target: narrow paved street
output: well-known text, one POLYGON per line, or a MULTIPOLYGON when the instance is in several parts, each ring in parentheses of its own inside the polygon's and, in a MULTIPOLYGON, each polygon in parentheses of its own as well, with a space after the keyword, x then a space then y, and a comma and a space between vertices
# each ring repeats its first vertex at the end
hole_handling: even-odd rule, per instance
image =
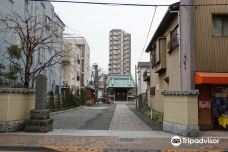
POLYGON ((85 130, 109 130, 130 131, 151 131, 150 127, 149 127, 136 115, 129 108, 126 104, 128 103, 126 102, 117 102, 114 104, 110 105, 106 104, 102 104, 91 107, 84 107, 70 111, 61 113, 58 113, 51 116, 54 118, 54 129, 68 129, 72 130, 76 129, 85 130))
POLYGON ((151 131, 151 129, 136 115, 132 112, 126 104, 126 102, 116 102, 117 105, 116 108, 112 121, 111 125, 110 126, 110 130, 114 130, 129 131, 151 131))
POLYGON ((115 108, 115 105, 102 104, 91 107, 84 107, 76 109, 71 111, 60 113, 58 113, 51 116, 54 118, 54 129, 71 129, 94 130, 108 130, 112 119, 115 108))

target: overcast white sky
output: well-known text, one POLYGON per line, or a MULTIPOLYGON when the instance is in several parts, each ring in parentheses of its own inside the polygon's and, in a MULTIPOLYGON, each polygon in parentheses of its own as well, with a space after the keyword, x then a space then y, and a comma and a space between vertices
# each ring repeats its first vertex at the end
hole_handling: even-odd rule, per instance
MULTIPOLYGON (((95 5, 60 3, 53 3, 56 12, 66 25, 72 29, 66 32, 75 33, 85 37, 90 47, 90 64, 96 63, 102 68, 106 71, 108 71, 109 51, 109 31, 115 28, 122 29, 131 34, 132 38, 132 57, 131 55, 132 65, 131 72, 134 77, 134 69, 135 65, 139 62, 142 50, 144 46, 152 17, 155 9, 154 7, 143 7, 121 6, 111 6, 95 5)), ((109 2, 129 3, 150 4, 171 4, 179 0, 88 0, 86 1, 109 2)), ((167 10, 167 7, 158 7, 148 41, 146 42, 148 43, 164 15, 167 10)), ((149 54, 144 52, 141 61, 149 61, 149 54)))

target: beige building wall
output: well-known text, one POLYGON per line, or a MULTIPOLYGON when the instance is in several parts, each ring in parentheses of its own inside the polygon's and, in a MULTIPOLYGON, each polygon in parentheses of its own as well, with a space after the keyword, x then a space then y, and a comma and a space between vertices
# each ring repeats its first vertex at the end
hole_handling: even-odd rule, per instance
MULTIPOLYGON (((150 79, 151 83, 151 87, 155 87, 155 96, 152 96, 151 94, 151 101, 150 99, 151 104, 149 104, 153 110, 163 113, 164 111, 164 97, 160 93, 166 89, 175 90, 179 90, 180 84, 180 80, 179 61, 179 47, 175 48, 177 49, 172 50, 171 54, 170 52, 169 54, 167 50, 163 50, 166 54, 166 71, 162 73, 155 73, 155 69, 153 67, 151 70, 151 75, 150 79), (164 80, 167 78, 169 78, 169 83, 168 83, 164 80)), ((169 40, 170 35, 170 31, 172 31, 178 24, 178 18, 176 15, 176 17, 170 24, 164 32, 160 37, 166 37, 166 41, 165 45, 167 46, 163 46, 163 48, 167 48, 169 40)))
POLYGON ((10 95, 6 94, 1 94, 0 103, 0 121, 7 121, 8 117, 7 119, 8 111, 8 96, 10 95))
MULTIPOLYGON (((202 7, 197 7, 197 9, 195 9, 195 33, 196 55, 196 71, 211 72, 227 72, 228 70, 228 52, 227 54, 228 46, 228 37, 226 36, 213 36, 213 26, 212 15, 215 14, 223 14, 227 15, 228 13, 228 6, 226 5, 223 6, 219 5, 218 6, 202 7)), ((227 4, 228 0, 194 0, 196 5, 197 4, 227 4)))
POLYGON ((147 95, 148 103, 148 107, 150 107, 151 109, 152 105, 152 101, 151 103, 152 99, 151 101, 150 89, 148 87, 147 91, 147 95))
POLYGON ((198 126, 198 97, 196 96, 164 96, 164 121, 173 123, 180 124, 188 126, 198 126))
POLYGON ((151 108, 156 111, 163 113, 163 104, 164 100, 162 95, 161 94, 161 93, 164 89, 168 87, 165 81, 164 82, 165 75, 161 76, 158 75, 160 74, 154 73, 152 71, 151 78, 151 87, 155 87, 155 93, 154 97, 153 94, 150 99, 151 99, 151 104, 149 105, 153 106, 151 108))
POLYGON ((35 94, 31 93, 0 93, 0 122, 10 121, 25 120, 30 118, 30 111, 33 109, 35 109, 35 94))

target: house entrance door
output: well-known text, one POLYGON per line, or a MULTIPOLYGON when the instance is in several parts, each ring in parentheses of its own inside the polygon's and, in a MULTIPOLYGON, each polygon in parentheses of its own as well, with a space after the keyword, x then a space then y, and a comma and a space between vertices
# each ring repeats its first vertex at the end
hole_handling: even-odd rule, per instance
POLYGON ((201 85, 197 87, 199 89, 200 93, 199 97, 198 98, 199 113, 198 116, 200 129, 211 129, 213 128, 212 121, 212 117, 211 100, 212 100, 211 93, 211 87, 207 85, 201 85))
POLYGON ((115 100, 118 101, 127 101, 127 90, 125 89, 116 89, 115 94, 115 100))

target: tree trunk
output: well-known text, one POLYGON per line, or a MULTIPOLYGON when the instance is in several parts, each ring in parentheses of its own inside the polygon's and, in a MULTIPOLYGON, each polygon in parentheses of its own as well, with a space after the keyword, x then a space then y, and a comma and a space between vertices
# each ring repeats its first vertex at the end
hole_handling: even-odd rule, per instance
POLYGON ((28 52, 27 50, 28 54, 25 68, 25 75, 24 79, 25 77, 24 86, 25 88, 29 88, 30 81, 31 77, 30 79, 31 73, 30 72, 33 62, 32 64, 33 60, 33 57, 32 52, 33 54, 32 50, 28 49, 28 52))
POLYGON ((28 67, 25 71, 24 82, 24 86, 25 88, 29 88, 29 83, 30 81, 29 76, 28 67))

